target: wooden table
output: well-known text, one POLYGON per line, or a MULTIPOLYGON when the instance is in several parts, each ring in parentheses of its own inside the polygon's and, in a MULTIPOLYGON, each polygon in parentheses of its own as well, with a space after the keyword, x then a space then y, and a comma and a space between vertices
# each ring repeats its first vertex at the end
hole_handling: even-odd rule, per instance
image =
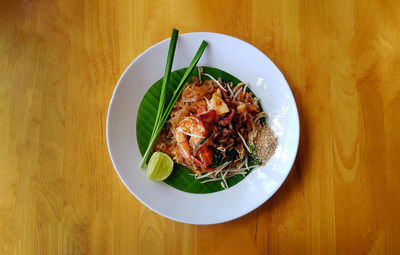
POLYGON ((400 5, 399 1, 216 1, 166 1, 40 0, 32 1, 2 0, 0 7, 0 254, 311 254, 400 254, 400 166, 400 5), (107 109, 116 82, 127 65, 144 50, 170 35, 173 26, 182 32, 207 31, 229 34, 249 42, 269 56, 287 78, 297 102, 301 123, 301 137, 298 157, 286 182, 270 200, 252 213, 231 222, 209 226, 192 226, 165 219, 145 207, 129 193, 116 174, 109 159, 106 143, 105 128, 107 109))

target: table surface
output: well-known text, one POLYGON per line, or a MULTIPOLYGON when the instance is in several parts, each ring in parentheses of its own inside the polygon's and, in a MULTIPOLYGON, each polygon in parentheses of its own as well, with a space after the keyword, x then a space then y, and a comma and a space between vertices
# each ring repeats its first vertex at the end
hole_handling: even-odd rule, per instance
POLYGON ((3 0, 0 9, 0 254, 297 254, 400 254, 399 202, 400 172, 400 1, 353 1, 349 0, 311 1, 129 1, 68 0, 46 1, 3 0), (234 36, 253 44, 268 56, 284 74, 294 94, 300 114, 301 136, 297 159, 288 178, 280 189, 268 202, 249 214, 231 222, 208 226, 197 226, 178 223, 161 217, 144 206, 129 193, 115 173, 107 152, 105 128, 108 105, 117 79, 130 62, 147 48, 168 37, 174 26, 182 33, 200 31, 218 32, 234 36))

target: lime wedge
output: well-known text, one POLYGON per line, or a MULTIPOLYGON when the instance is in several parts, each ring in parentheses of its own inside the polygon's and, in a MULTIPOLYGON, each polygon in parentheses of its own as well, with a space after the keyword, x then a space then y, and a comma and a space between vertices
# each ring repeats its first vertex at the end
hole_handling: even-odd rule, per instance
POLYGON ((170 156, 164 153, 160 152, 155 152, 150 159, 146 172, 149 179, 155 181, 161 181, 167 178, 171 173, 173 169, 173 161, 170 157, 170 156))

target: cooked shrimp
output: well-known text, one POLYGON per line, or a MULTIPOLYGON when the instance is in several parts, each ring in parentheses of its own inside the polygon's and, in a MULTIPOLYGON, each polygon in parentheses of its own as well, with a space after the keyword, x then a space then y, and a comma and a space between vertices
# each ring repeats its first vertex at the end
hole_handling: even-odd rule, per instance
POLYGON ((202 123, 198 119, 194 118, 188 117, 179 122, 175 130, 175 137, 178 148, 180 153, 183 158, 191 162, 205 170, 207 166, 212 163, 212 159, 213 153, 211 149, 207 146, 202 146, 199 151, 199 156, 201 160, 198 159, 193 155, 192 150, 200 141, 206 137, 208 132, 202 123), (190 139, 187 137, 190 136, 190 139))
POLYGON ((212 164, 212 160, 214 155, 214 153, 210 148, 208 145, 201 146, 198 153, 200 158, 202 162, 204 162, 206 166, 210 166, 212 164))

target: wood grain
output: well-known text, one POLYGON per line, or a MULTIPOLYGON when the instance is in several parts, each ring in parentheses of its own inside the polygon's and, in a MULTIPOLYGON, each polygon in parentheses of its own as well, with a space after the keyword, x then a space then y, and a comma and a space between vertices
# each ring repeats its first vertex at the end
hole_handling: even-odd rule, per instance
POLYGON ((400 163, 400 1, 311 0, 277 1, 155 1, 39 0, 35 1, 3 0, 0 9, 0 254, 395 254, 400 254, 400 222, 399 217, 400 163), (132 60, 148 47, 169 36, 173 26, 182 32, 207 31, 228 34, 249 42, 269 56, 283 72, 293 91, 299 109, 301 124, 301 138, 298 156, 291 173, 281 189, 266 203, 248 215, 228 223, 210 226, 194 226, 173 222, 156 214, 145 207, 129 193, 113 170, 107 151, 105 136, 106 113, 113 89, 121 73, 132 60))

